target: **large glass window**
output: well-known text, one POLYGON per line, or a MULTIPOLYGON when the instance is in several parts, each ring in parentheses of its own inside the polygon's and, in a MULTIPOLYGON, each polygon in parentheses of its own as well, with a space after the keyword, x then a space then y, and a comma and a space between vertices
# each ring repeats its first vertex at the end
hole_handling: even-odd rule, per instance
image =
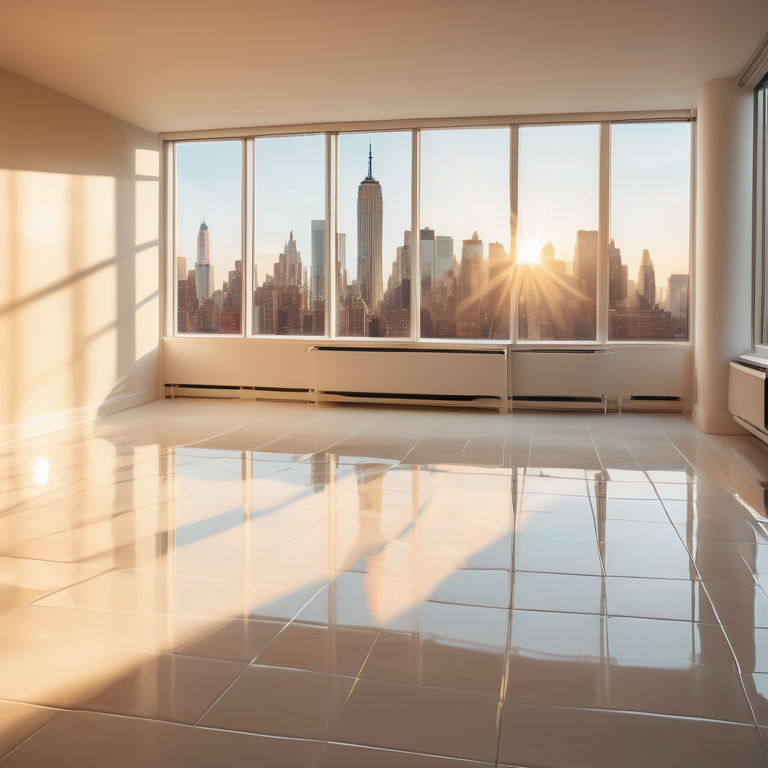
MULTIPOLYGON (((516 160, 511 163, 509 127, 422 129, 417 143, 412 130, 340 133, 336 152, 326 134, 176 142, 175 146, 175 207, 176 333, 181 334, 283 335, 326 336, 326 311, 332 313, 331 333, 340 338, 411 338, 417 317, 420 339, 507 340, 525 342, 688 341, 690 320, 690 225, 691 123, 673 121, 600 125, 524 125, 515 130, 516 160), (335 205, 326 210, 330 179, 335 179, 335 205), (418 168, 419 199, 413 202, 414 168, 418 168), (414 202, 421 231, 411 232, 414 202), (333 249, 328 229, 329 216, 335 216, 333 249), (601 135, 609 163, 601 168, 601 135), (511 210, 510 185, 516 190, 516 211, 511 210), (611 219, 600 220, 601 200, 611 219), (420 278, 420 292, 412 292, 413 278, 420 278)), ((756 339, 768 343, 764 266, 762 258, 756 308, 756 339)), ((758 89, 758 167, 765 165, 766 108, 764 86, 758 89)), ((764 196, 758 198, 758 257, 765 237, 764 196)))
POLYGON ((421 187, 419 248, 421 257, 421 336, 425 338, 509 339, 510 293, 512 270, 510 253, 509 128, 489 128, 466 130, 423 130, 421 138, 421 187))
POLYGON ((242 162, 243 144, 241 140, 180 143, 176 144, 176 222, 177 332, 181 334, 240 334, 242 330, 242 162))
POLYGON ((690 183, 691 128, 689 123, 646 123, 642 124, 616 124, 611 127, 611 237, 608 251, 609 273, 609 340, 687 340, 689 335, 690 183))
POLYGON ((523 340, 595 340, 597 335, 596 315, 598 264, 599 182, 599 126, 595 125, 521 127, 519 134, 519 198, 518 243, 516 270, 518 297, 518 339, 523 340))
POLYGON ((337 232, 337 336, 406 337, 410 336, 411 272, 411 216, 412 132, 387 133, 343 134, 339 140, 339 166, 337 232))
POLYGON ((309 135, 255 139, 255 248, 253 314, 253 335, 325 335, 326 272, 325 151, 325 135, 309 135))

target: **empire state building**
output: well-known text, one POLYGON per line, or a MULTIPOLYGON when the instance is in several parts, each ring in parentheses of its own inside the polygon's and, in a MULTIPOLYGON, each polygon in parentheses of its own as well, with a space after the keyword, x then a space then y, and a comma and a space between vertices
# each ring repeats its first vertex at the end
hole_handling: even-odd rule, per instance
POLYGON ((369 156, 368 175, 360 184, 358 192, 357 211, 358 261, 358 281, 361 297, 368 308, 370 314, 376 313, 383 297, 382 254, 382 240, 383 204, 381 184, 372 177, 372 153, 369 145, 369 156))
POLYGON ((213 294, 214 290, 214 283, 213 266, 211 263, 211 242, 209 229, 207 224, 204 221, 200 226, 197 239, 197 250, 195 266, 195 273, 196 291, 198 304, 204 299, 210 298, 213 294))

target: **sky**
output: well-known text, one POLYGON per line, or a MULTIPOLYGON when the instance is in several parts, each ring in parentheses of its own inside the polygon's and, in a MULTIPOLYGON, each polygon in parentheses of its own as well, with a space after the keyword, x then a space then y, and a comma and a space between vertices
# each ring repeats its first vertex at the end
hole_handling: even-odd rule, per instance
POLYGON ((612 126, 611 234, 622 253, 622 262, 629 265, 629 279, 636 281, 643 249, 648 249, 655 266, 657 286, 666 288, 666 278, 673 273, 689 273, 691 140, 691 123, 658 123, 654 124, 624 124, 612 126))
MULTIPOLYGON (((656 267, 657 285, 664 286, 669 273, 689 271, 690 123, 612 125, 611 170, 611 231, 632 279, 636 278, 643 248, 648 248, 656 267)), ((476 230, 486 246, 495 241, 510 249, 509 184, 509 131, 506 127, 421 131, 421 226, 454 238, 456 255, 460 258, 462 242, 476 230)), ((536 247, 551 239, 558 259, 572 260, 576 229, 597 229, 599 193, 599 126, 521 126, 519 134, 519 248, 536 247)), ((311 220, 325 218, 325 137, 321 135, 261 138, 255 141, 256 171, 255 219, 258 280, 264 282, 292 230, 305 267, 311 265, 311 220)), ((197 231, 204 217, 210 228, 216 284, 219 288, 241 251, 242 140, 177 143, 177 255, 186 257, 188 270, 195 262, 197 231)), ((411 133, 405 132, 341 134, 339 142, 338 232, 347 233, 347 263, 351 280, 356 274, 356 206, 358 185, 367 174, 368 144, 373 150, 373 175, 381 184, 384 203, 383 226, 384 283, 411 219, 411 133)))
POLYGON ((186 258, 188 271, 195 266, 197 235, 201 223, 204 219, 209 226, 211 242, 211 260, 214 265, 215 287, 220 288, 235 260, 241 258, 241 206, 243 141, 180 142, 176 145, 177 197, 177 255, 186 258))
POLYGON ((438 235, 446 235, 454 238, 455 255, 460 259, 463 239, 471 239, 475 230, 483 241, 485 257, 488 255, 488 243, 501 242, 508 253, 510 246, 509 144, 510 139, 509 128, 488 128, 486 129, 438 130, 421 131, 421 189, 420 222, 422 228, 430 227, 438 235))
POLYGON ((256 167, 255 248, 259 284, 263 283, 267 274, 273 274, 274 266, 292 231, 304 266, 311 275, 311 221, 325 219, 325 136, 320 134, 258 139, 255 142, 256 167))
POLYGON ((598 228, 599 206, 599 125, 571 125, 567 126, 543 126, 521 127, 519 133, 519 167, 518 186, 519 208, 518 238, 520 251, 526 256, 540 253, 543 244, 550 240, 555 248, 555 258, 572 261, 577 229, 594 230, 598 228))

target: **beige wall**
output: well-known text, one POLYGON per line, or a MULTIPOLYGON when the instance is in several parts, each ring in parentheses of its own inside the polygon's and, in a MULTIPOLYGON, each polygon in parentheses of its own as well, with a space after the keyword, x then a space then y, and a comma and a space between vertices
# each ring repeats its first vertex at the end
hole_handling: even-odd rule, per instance
POLYGON ((26 79, 0 68, 0 336, 0 427, 75 409, 82 417, 155 396, 158 379, 158 182, 159 167, 157 136, 26 79))

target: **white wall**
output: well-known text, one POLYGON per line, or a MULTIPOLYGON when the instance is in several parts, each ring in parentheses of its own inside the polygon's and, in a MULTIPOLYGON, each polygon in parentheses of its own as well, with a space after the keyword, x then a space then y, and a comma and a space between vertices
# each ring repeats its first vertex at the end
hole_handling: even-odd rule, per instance
POLYGON ((54 426, 62 426, 105 411, 156 397, 159 379, 158 160, 156 136, 13 73, 0 69, 0 364, 0 441, 54 426))

